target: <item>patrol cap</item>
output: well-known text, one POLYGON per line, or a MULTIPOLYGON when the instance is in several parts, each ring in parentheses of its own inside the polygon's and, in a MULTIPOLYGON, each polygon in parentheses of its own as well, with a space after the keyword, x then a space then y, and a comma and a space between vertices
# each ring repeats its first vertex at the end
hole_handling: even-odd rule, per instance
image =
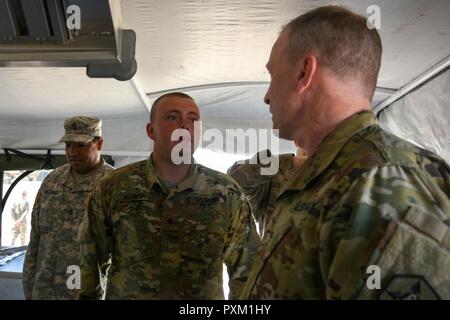
POLYGON ((101 128, 102 122, 99 118, 95 117, 80 116, 76 116, 67 119, 64 121, 64 125, 65 133, 59 142, 88 142, 92 140, 96 137, 101 137, 102 133, 101 128))

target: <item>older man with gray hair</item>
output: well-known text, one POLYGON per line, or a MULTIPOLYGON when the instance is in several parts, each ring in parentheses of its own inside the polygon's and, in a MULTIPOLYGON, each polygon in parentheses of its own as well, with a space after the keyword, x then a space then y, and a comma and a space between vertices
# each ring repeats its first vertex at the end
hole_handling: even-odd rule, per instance
POLYGON ((382 51, 381 39, 376 29, 368 27, 366 18, 339 6, 325 6, 308 12, 291 21, 282 31, 274 45, 267 66, 272 80, 265 98, 273 117, 273 127, 279 129, 280 137, 294 141, 305 149, 308 158, 302 166, 294 172, 274 200, 272 234, 265 235, 242 296, 252 299, 450 299, 450 278, 448 270, 450 263, 450 169, 443 159, 428 151, 417 147, 383 130, 371 110, 371 102, 376 86, 382 51))

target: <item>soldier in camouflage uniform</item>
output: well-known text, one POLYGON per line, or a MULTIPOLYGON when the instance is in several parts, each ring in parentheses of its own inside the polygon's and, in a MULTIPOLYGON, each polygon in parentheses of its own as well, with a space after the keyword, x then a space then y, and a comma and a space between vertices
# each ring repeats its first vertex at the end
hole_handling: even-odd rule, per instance
POLYGON ((293 140, 305 148, 308 158, 301 168, 294 173, 279 194, 275 202, 273 234, 264 238, 241 297, 258 299, 450 299, 450 200, 450 169, 443 159, 382 130, 370 109, 381 58, 381 42, 376 30, 367 28, 366 19, 340 7, 329 6, 316 9, 295 19, 286 26, 273 47, 268 65, 272 80, 265 98, 271 109, 274 127, 280 129, 280 137, 293 140))
POLYGON ((252 207, 254 216, 259 225, 259 231, 262 238, 268 230, 268 226, 272 224, 272 220, 273 204, 277 194, 288 180, 291 173, 297 168, 301 166, 306 159, 301 148, 297 148, 297 154, 290 154, 271 155, 269 150, 265 150, 258 153, 251 159, 241 164, 237 162, 230 167, 227 173, 230 176, 240 185, 248 198, 252 207), (275 174, 267 175, 261 174, 261 168, 265 166, 259 160, 262 154, 266 157, 267 155, 271 157, 271 161, 278 161, 278 172, 275 174))
POLYGON ((27 220, 26 218, 29 211, 29 202, 26 200, 27 192, 23 190, 22 195, 22 201, 16 202, 13 206, 11 210, 11 214, 14 225, 12 229, 13 233, 12 246, 15 246, 16 239, 20 236, 20 245, 23 246, 25 245, 26 231, 27 220))
POLYGON ((194 124, 200 117, 198 108, 192 98, 182 93, 170 93, 159 98, 153 103, 147 134, 154 142, 153 152, 147 160, 136 162, 116 170, 101 179, 90 201, 80 231, 79 238, 82 243, 81 260, 81 299, 100 298, 103 294, 106 299, 224 299, 222 272, 224 262, 227 266, 230 280, 230 298, 236 298, 240 294, 259 242, 255 226, 250 213, 250 207, 237 184, 227 176, 195 163, 174 163, 171 150, 185 141, 190 150, 186 151, 190 161, 195 147, 193 136, 194 124), (181 142, 171 140, 172 133, 179 128, 189 134, 181 142), (106 292, 102 293, 100 282, 106 277, 106 292), (103 267, 111 257, 111 265, 109 270, 103 267))
POLYGON ((78 229, 84 213, 88 196, 93 190, 99 178, 114 169, 99 156, 103 141, 101 130, 101 121, 97 118, 79 116, 66 119, 64 124, 65 134, 59 142, 65 142, 65 151, 69 163, 57 168, 46 177, 42 184, 36 197, 32 213, 32 228, 23 270, 23 286, 26 299, 76 299, 76 290, 68 287, 66 283, 71 274, 67 272, 69 266, 80 266, 79 255, 80 248, 76 240, 78 229))

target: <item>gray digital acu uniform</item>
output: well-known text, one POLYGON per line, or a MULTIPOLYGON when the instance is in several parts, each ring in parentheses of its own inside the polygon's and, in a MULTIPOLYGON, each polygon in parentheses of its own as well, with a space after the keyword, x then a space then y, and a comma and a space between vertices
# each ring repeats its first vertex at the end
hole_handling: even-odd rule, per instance
MULTIPOLYGON (((66 164, 56 169, 47 176, 43 182, 36 197, 32 213, 32 226, 29 245, 26 254, 23 272, 23 286, 26 299, 76 299, 76 291, 67 287, 66 282, 71 274, 67 272, 70 265, 80 266, 79 256, 80 248, 76 240, 78 229, 84 213, 88 196, 93 191, 98 179, 114 168, 102 161, 102 166, 88 175, 76 175, 71 168, 70 164, 66 164)), ((90 140, 96 136, 101 136, 101 120, 96 118, 80 117, 66 119, 65 124, 66 133, 60 141, 73 141, 80 142, 90 140)))

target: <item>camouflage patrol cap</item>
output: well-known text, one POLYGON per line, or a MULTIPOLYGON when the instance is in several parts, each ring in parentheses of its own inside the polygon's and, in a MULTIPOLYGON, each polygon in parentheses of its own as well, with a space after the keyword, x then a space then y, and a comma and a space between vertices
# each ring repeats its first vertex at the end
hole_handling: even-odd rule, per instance
POLYGON ((66 119, 64 123, 65 133, 59 142, 88 142, 92 140, 96 137, 101 137, 102 133, 101 129, 102 121, 98 118, 94 117, 80 116, 77 116, 66 119))

